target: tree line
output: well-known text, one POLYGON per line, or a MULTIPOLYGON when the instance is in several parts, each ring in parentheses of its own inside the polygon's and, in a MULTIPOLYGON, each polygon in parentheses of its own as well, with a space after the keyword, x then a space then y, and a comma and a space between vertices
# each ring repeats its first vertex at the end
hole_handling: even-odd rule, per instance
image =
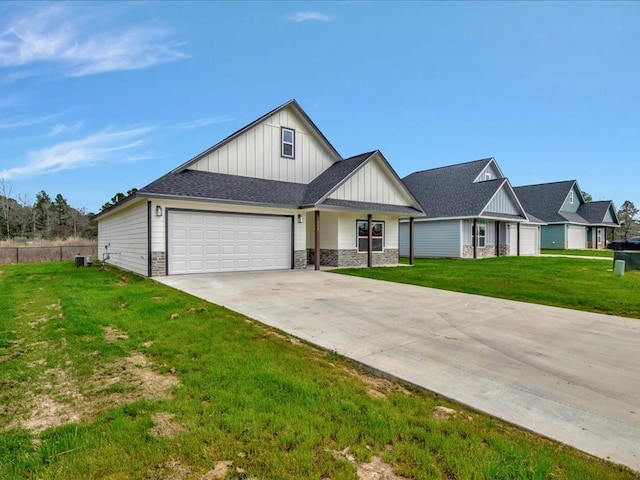
POLYGON ((11 197, 12 186, 7 182, 0 179, 0 240, 9 240, 16 237, 41 238, 51 240, 72 237, 80 237, 92 239, 97 237, 97 226, 91 219, 94 213, 88 213, 85 208, 78 209, 70 206, 67 200, 59 193, 53 198, 43 190, 37 194, 34 202, 20 195, 16 198, 11 197))

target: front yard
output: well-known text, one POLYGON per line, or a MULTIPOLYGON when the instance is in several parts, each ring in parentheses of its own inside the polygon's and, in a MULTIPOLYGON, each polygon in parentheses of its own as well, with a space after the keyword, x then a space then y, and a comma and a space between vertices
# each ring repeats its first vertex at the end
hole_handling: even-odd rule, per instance
MULTIPOLYGON (((639 479, 639 475, 439 398, 368 374, 333 353, 320 350, 235 313, 143 278, 110 268, 75 268, 71 262, 1 266, 0 278, 0 479, 173 479, 465 479, 639 479)), ((566 259, 503 259, 480 261, 421 261, 413 268, 359 270, 355 273, 426 283, 443 288, 469 288, 475 292, 509 293, 538 292, 531 297, 564 299, 580 289, 561 294, 574 281, 587 290, 580 300, 583 307, 597 304, 601 310, 608 309, 593 286, 608 291, 617 310, 640 317, 638 301, 629 294, 640 285, 640 276, 634 273, 614 278, 607 262, 566 259)))
POLYGON ((347 274, 500 298, 628 317, 640 319, 640 270, 630 271, 619 277, 613 275, 613 260, 554 257, 502 257, 477 260, 441 259, 416 259, 414 267, 398 268, 340 269, 335 272, 347 274))

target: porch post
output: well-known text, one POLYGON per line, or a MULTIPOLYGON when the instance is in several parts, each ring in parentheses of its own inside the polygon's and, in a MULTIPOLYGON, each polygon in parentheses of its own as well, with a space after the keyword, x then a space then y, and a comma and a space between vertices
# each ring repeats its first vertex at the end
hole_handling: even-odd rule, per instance
POLYGON ((476 259, 477 257, 477 219, 474 218, 473 223, 472 239, 473 247, 473 258, 476 259))
POLYGON ((500 222, 498 221, 496 221, 496 257, 500 257, 500 222))
POLYGON ((372 214, 368 214, 367 216, 368 228, 368 233, 367 231, 368 239, 368 250, 367 263, 367 267, 372 267, 373 261, 373 253, 372 230, 372 214))
POLYGON ((409 249, 409 264, 412 265, 414 264, 414 219, 412 216, 409 221, 409 244, 410 242, 409 249))
POLYGON ((314 217, 315 240, 314 251, 314 262, 315 270, 320 270, 320 211, 316 209, 314 217))
POLYGON ((520 231, 520 222, 518 222, 517 225, 517 256, 520 256, 520 248, 521 244, 520 231))

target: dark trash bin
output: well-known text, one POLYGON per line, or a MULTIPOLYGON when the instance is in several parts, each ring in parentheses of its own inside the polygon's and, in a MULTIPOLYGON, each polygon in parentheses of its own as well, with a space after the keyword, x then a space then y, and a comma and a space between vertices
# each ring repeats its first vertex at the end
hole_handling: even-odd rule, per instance
POLYGON ((640 270, 640 251, 624 250, 626 251, 614 251, 614 268, 616 260, 623 260, 625 263, 625 271, 634 270, 640 270))

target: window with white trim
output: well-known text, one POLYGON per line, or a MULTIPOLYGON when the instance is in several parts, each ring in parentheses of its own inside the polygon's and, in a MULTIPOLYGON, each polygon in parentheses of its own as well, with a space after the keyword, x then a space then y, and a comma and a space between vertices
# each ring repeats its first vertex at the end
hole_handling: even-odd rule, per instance
POLYGON ((478 223, 476 227, 476 245, 479 247, 485 247, 486 245, 486 225, 483 223, 478 223))
POLYGON ((574 203, 574 192, 573 190, 569 192, 569 203, 572 204, 574 203))
MULTIPOLYGON (((372 221, 372 252, 382 252, 384 248, 384 222, 380 221, 372 221)), ((368 252, 368 220, 357 220, 357 248, 358 252, 368 252)))
POLYGON ((281 127, 281 156, 287 158, 295 158, 295 130, 283 127, 281 127))

